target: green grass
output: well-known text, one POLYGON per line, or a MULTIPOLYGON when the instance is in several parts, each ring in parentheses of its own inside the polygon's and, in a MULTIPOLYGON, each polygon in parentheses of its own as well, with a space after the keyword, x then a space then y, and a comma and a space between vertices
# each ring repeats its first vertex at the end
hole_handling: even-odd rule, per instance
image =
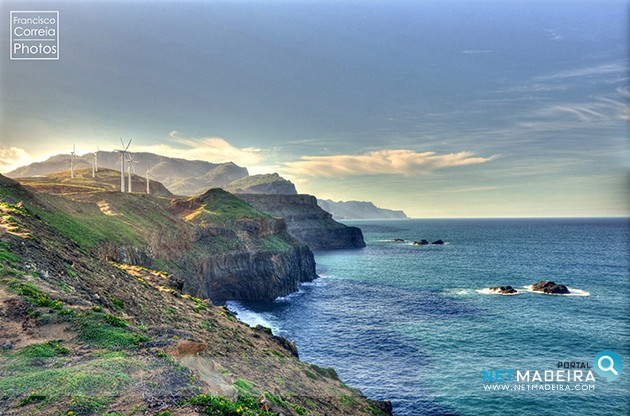
POLYGON ((0 354, 0 369, 3 373, 0 383, 0 396, 8 400, 17 399, 20 406, 32 404, 49 404, 61 401, 69 402, 71 411, 81 415, 87 409, 93 409, 104 403, 112 394, 123 392, 125 387, 131 382, 130 372, 143 368, 143 364, 118 353, 95 355, 83 358, 81 364, 69 365, 69 359, 58 355, 49 358, 50 349, 40 344, 40 348, 31 348, 28 352, 24 352, 27 347, 17 352, 0 354), (33 354, 40 349, 44 355, 38 358, 47 357, 46 361, 34 359, 33 354))
POLYGON ((118 309, 122 311, 126 310, 125 309, 124 302, 120 300, 115 298, 111 298, 111 301, 114 306, 118 309))
POLYGON ((189 399, 186 403, 190 404, 196 407, 205 415, 238 416, 277 416, 278 413, 263 411, 258 404, 255 397, 251 396, 240 396, 235 403, 221 396, 201 395, 189 399))
POLYGON ((127 349, 137 347, 149 339, 144 335, 131 332, 125 328, 113 326, 93 318, 82 319, 80 317, 75 324, 80 340, 89 343, 91 346, 105 348, 112 350, 116 350, 127 349))
POLYGON ((293 247, 291 243, 288 242, 286 236, 278 235, 270 235, 261 240, 260 249, 267 251, 281 251, 286 250, 293 247))
POLYGON ((310 364, 311 369, 312 369, 319 374, 324 377, 329 378, 335 380, 339 380, 338 374, 337 373, 335 369, 331 367, 321 367, 315 364, 310 364))
POLYGON ((69 405, 69 409, 68 414, 70 411, 74 415, 91 415, 95 413, 103 410, 106 405, 108 401, 106 398, 98 396, 75 395, 70 401, 69 405))
POLYGON ((341 402, 347 407, 351 408, 355 408, 357 405, 357 400, 355 397, 348 395, 342 394, 340 397, 341 402))
POLYGON ((233 383, 233 385, 239 392, 239 394, 244 395, 255 395, 260 394, 260 390, 257 389, 252 382, 249 381, 244 379, 238 379, 237 381, 233 383))
POLYGON ((210 189, 204 196, 202 200, 203 206, 203 210, 199 212, 198 216, 194 218, 194 222, 205 221, 222 224, 248 218, 250 219, 261 218, 271 220, 271 216, 256 209, 241 199, 221 189, 210 189))
POLYGON ((29 283, 23 283, 17 280, 14 280, 9 283, 9 288, 30 303, 42 307, 49 307, 56 310, 62 309, 62 304, 60 301, 56 301, 52 299, 45 293, 35 286, 29 283))
POLYGON ((68 355, 71 351, 62 345, 60 341, 49 341, 41 344, 34 344, 27 346, 23 348, 17 353, 19 357, 32 358, 49 358, 59 356, 68 355))
MULTIPOLYGON (((28 302, 39 307, 48 307, 62 319, 72 323, 73 328, 77 331, 79 339, 95 347, 105 348, 114 350, 138 347, 149 339, 146 336, 132 331, 128 328, 128 323, 122 318, 101 312, 102 308, 96 307, 91 310, 77 312, 73 310, 63 308, 62 303, 51 299, 48 295, 32 284, 24 283, 14 279, 9 284, 10 289, 20 295, 28 302)), ((38 314, 37 310, 28 312, 34 315, 38 314)))
POLYGON ((0 242, 0 263, 3 263, 11 267, 16 267, 17 263, 22 259, 17 255, 11 251, 11 247, 9 243, 5 242, 0 242))

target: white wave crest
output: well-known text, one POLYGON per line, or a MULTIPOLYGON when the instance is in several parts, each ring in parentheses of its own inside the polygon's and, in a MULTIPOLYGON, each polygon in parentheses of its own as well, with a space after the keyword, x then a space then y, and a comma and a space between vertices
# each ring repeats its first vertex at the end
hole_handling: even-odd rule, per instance
POLYGON ((261 314, 248 309, 241 304, 240 302, 236 301, 227 301, 226 305, 230 311, 234 313, 239 321, 243 322, 250 326, 254 327, 257 325, 261 325, 265 327, 271 328, 273 333, 275 334, 279 332, 279 328, 275 325, 269 321, 261 314))
POLYGON ((490 288, 482 288, 484 289, 480 289, 476 290, 477 293, 487 295, 497 295, 508 296, 519 295, 522 293, 518 291, 515 293, 502 293, 498 290, 490 288))
POLYGON ((538 294, 557 296, 567 296, 582 297, 591 296, 590 292, 580 289, 570 287, 566 286, 570 293, 566 294, 551 294, 533 290, 533 285, 527 285, 522 288, 527 292, 538 294))

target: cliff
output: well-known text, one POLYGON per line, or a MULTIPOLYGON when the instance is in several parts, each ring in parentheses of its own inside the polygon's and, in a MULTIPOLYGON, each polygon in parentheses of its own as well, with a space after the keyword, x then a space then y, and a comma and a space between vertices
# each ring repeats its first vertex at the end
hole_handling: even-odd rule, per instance
MULTIPOLYGON (((191 240, 190 249, 179 250, 175 253, 169 253, 169 257, 177 263, 179 271, 174 277, 175 284, 185 292, 196 296, 217 299, 271 300, 298 290, 299 283, 316 279, 314 256, 307 246, 299 243, 289 235, 284 220, 272 217, 256 210, 251 206, 222 189, 212 189, 199 197, 172 200, 168 208, 171 213, 195 226, 191 240)), ((181 236, 174 236, 175 240, 180 241, 181 236)))
POLYGON ((334 219, 403 219, 408 218, 402 210, 393 210, 377 207, 372 202, 362 201, 341 201, 337 202, 330 200, 324 200, 318 199, 317 203, 324 210, 331 213, 334 219))
MULTIPOLYGON (((260 213, 223 191, 212 191, 197 198, 177 199, 102 191, 56 194, 26 188, 0 174, 0 384, 0 408, 3 415, 94 415, 98 414, 207 415, 211 414, 345 416, 382 415, 391 410, 391 405, 366 399, 360 392, 342 383, 333 370, 299 361, 295 344, 262 327, 252 328, 238 321, 228 310, 169 286, 172 275, 163 269, 188 266, 180 257, 189 249, 193 252, 187 259, 194 262, 201 253, 218 259, 212 267, 232 267, 221 259, 232 255, 236 266, 246 268, 250 260, 237 254, 244 251, 252 256, 275 253, 265 267, 294 267, 282 258, 292 250, 309 252, 283 236, 283 222, 260 213), (152 261, 159 270, 131 264, 152 261)), ((282 273, 267 272, 281 279, 282 273)))
POLYGON ((312 250, 357 248, 366 247, 360 228, 346 226, 333 220, 331 214, 320 208, 315 197, 308 195, 269 195, 243 194, 238 196, 256 208, 273 216, 283 218, 286 222, 288 231, 293 237, 309 246, 312 250))
POLYGON ((224 189, 231 193, 244 194, 273 194, 294 195, 298 194, 293 183, 283 178, 276 173, 271 174, 255 175, 245 177, 230 183, 224 189))

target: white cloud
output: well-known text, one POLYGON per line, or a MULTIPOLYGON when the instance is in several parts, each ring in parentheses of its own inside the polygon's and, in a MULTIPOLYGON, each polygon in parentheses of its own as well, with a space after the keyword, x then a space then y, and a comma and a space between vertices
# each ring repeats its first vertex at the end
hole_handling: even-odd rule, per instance
POLYGON ((403 149, 389 149, 356 155, 308 156, 301 157, 299 161, 287 162, 282 170, 293 175, 315 176, 324 177, 368 175, 375 175, 382 174, 411 176, 417 174, 427 173, 434 170, 451 167, 486 163, 494 158, 473 157, 471 152, 462 152, 439 155, 434 152, 419 152, 403 149))
POLYGON ((168 143, 164 143, 152 145, 132 145, 132 152, 149 152, 159 154, 164 156, 180 158, 191 160, 203 160, 215 163, 230 162, 230 161, 242 166, 249 166, 257 164, 263 159, 261 149, 252 147, 240 148, 233 145, 224 139, 216 137, 194 138, 186 138, 181 136, 176 130, 170 133, 172 144, 168 143))
POLYGON ((609 63, 596 66, 563 71, 548 75, 538 77, 537 80, 560 80, 582 77, 605 76, 626 74, 627 70, 627 65, 624 63, 609 63))
POLYGON ((14 147, 10 147, 8 148, 0 148, 0 172, 4 173, 9 172, 17 168, 31 163, 33 159, 26 151, 20 148, 14 147))
MULTIPOLYGON (((586 123, 608 123, 613 122, 619 119, 625 119, 628 112, 628 107, 625 103, 605 97, 594 97, 593 102, 571 103, 566 103, 544 107, 529 114, 534 117, 540 117, 555 121, 559 126, 563 124, 559 122, 558 117, 562 114, 566 114, 571 116, 572 120, 576 118, 580 121, 586 123)), ((572 124, 567 127, 575 127, 572 124)))

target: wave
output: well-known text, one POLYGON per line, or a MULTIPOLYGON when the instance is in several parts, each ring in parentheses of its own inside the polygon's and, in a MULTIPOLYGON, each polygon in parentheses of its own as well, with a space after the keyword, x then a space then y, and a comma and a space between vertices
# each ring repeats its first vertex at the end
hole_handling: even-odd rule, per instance
POLYGON ((445 289, 443 292, 445 295, 461 297, 474 295, 475 291, 471 289, 461 288, 451 288, 449 289, 445 289))
POLYGON ((499 295, 508 296, 519 295, 525 293, 530 293, 547 295, 560 296, 569 296, 580 297, 591 296, 590 292, 580 289, 568 287, 569 293, 567 294, 549 294, 538 291, 533 291, 533 285, 527 285, 519 288, 515 288, 517 291, 517 293, 512 293, 508 294, 502 293, 491 288, 487 288, 479 289, 475 290, 476 293, 486 295, 499 295))
POLYGON ((522 294, 522 293, 518 291, 515 293, 502 293, 498 291, 491 288, 485 288, 481 289, 475 290, 476 293, 487 295, 494 295, 511 296, 518 295, 522 294))
POLYGON ((570 293, 566 294, 551 294, 533 290, 533 285, 527 285, 522 287, 523 290, 529 293, 557 296, 573 296, 580 297, 591 296, 590 292, 580 289, 570 287, 566 286, 570 293))
POLYGON ((238 320, 254 328, 257 325, 261 325, 268 328, 271 328, 273 333, 276 334, 279 332, 279 327, 266 319, 262 314, 253 311, 249 309, 244 306, 238 301, 227 301, 226 304, 229 310, 233 312, 236 316, 238 320))

